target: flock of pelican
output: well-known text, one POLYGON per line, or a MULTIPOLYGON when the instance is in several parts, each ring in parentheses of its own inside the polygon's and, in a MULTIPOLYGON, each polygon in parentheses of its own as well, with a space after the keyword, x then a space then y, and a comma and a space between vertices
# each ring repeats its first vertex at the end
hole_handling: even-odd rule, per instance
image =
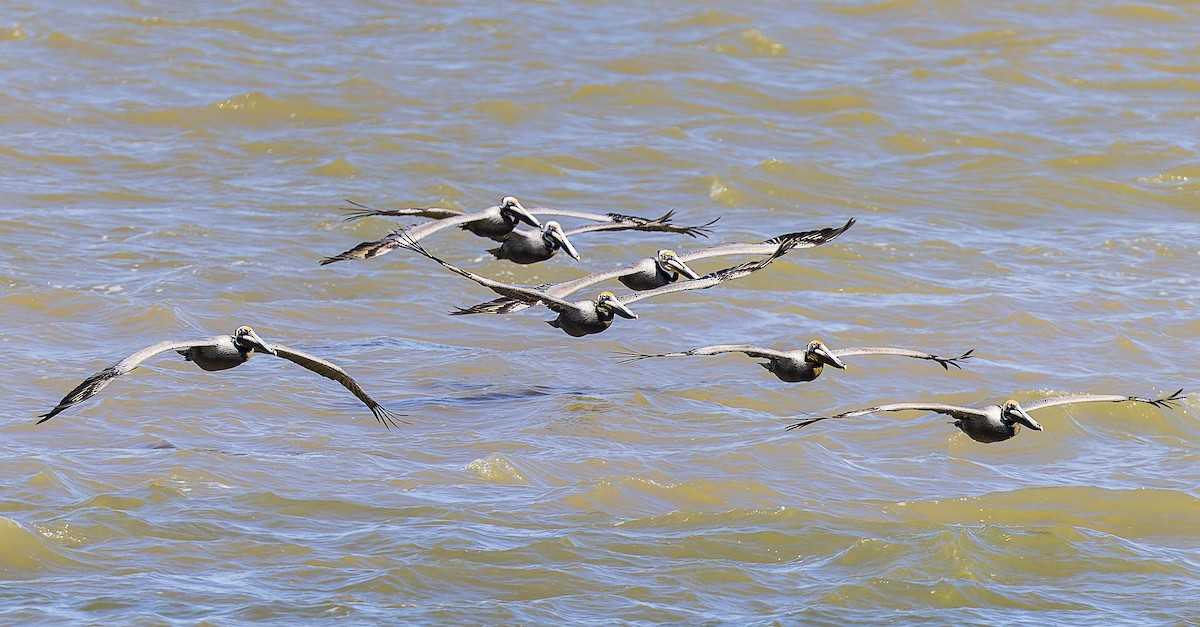
MULTIPOLYGON (((569 238, 592 232, 617 231, 645 231, 707 237, 717 220, 693 227, 673 224, 674 211, 652 219, 613 213, 603 214, 526 207, 509 195, 497 205, 474 213, 436 207, 377 210, 354 202, 346 221, 375 217, 410 217, 430 220, 412 227, 395 229, 381 239, 363 242, 342 253, 323 258, 319 264, 370 259, 401 248, 426 257, 451 272, 492 290, 499 298, 456 310, 451 315, 513 313, 541 304, 557 315, 547 323, 575 338, 607 331, 616 318, 638 319, 628 305, 645 299, 686 290, 706 289, 759 272, 789 251, 820 246, 840 236, 856 223, 853 217, 840 227, 788 233, 759 242, 726 244, 680 253, 662 248, 656 255, 622 267, 540 287, 514 285, 472 273, 434 255, 419 242, 440 230, 456 227, 500 244, 486 252, 514 263, 531 264, 551 259, 560 250, 578 261, 581 256, 569 238), (762 257, 701 275, 687 263, 714 257, 751 255, 762 257), (606 289, 590 300, 565 300, 570 294, 613 279, 634 291, 619 296, 606 289), (565 229, 557 220, 540 221, 538 216, 585 221, 586 225, 565 229)), ((249 326, 240 327, 232 334, 194 340, 160 342, 140 350, 88 377, 39 420, 39 424, 96 395, 114 379, 133 370, 152 357, 173 350, 205 371, 225 370, 241 365, 258 352, 281 357, 342 385, 371 410, 378 422, 389 427, 404 421, 369 396, 350 375, 335 364, 300 351, 262 340, 249 326)), ((1093 394, 1066 395, 1020 404, 1013 400, 980 408, 921 402, 891 403, 829 416, 813 417, 787 426, 790 431, 832 418, 850 418, 878 412, 921 411, 952 416, 954 425, 973 440, 989 444, 1013 438, 1022 426, 1043 430, 1028 412, 1064 404, 1092 402, 1135 402, 1162 408, 1176 407, 1185 397, 1181 391, 1158 397, 1093 394)), ((973 349, 950 358, 916 350, 888 347, 830 348, 817 339, 800 350, 778 350, 745 344, 719 344, 666 353, 618 352, 620 362, 737 353, 764 360, 759 364, 783 382, 808 382, 820 377, 825 366, 845 370, 844 357, 886 355, 931 361, 948 370, 971 358, 973 349)))

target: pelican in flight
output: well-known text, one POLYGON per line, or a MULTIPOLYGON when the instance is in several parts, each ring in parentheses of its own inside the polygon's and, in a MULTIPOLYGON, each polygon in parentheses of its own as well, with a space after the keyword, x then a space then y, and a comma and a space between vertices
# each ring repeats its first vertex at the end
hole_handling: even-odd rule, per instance
MULTIPOLYGON (((784 242, 791 242, 794 249, 812 248, 827 243, 854 225, 856 219, 852 218, 844 226, 837 228, 827 228, 786 234, 756 243, 732 243, 681 253, 666 249, 659 250, 655 257, 642 259, 630 265, 558 283, 543 285, 539 289, 554 297, 564 298, 579 290, 607 280, 616 279, 631 289, 640 291, 654 289, 673 283, 681 279, 696 279, 701 276, 687 265, 688 261, 718 256, 759 254, 770 255, 784 242)), ((500 298, 463 309, 460 313, 469 314, 482 313, 505 314, 527 309, 530 304, 520 300, 508 298, 500 298)))
POLYGON ((602 214, 541 208, 528 211, 515 197, 504 197, 499 205, 471 214, 452 214, 453 210, 438 208, 414 208, 391 210, 361 209, 346 219, 353 220, 376 215, 409 215, 421 217, 442 217, 405 229, 396 229, 381 239, 364 242, 345 252, 324 258, 320 261, 321 266, 343 260, 370 259, 390 252, 401 246, 403 233, 410 239, 418 241, 441 230, 456 226, 496 241, 505 242, 521 222, 537 228, 543 228, 535 215, 548 215, 588 220, 600 223, 603 228, 597 230, 636 230, 680 233, 694 237, 706 236, 715 220, 700 226, 682 226, 669 223, 674 214, 673 209, 657 220, 614 213, 602 214))
POLYGON ((479 236, 501 241, 522 222, 539 229, 542 223, 513 196, 506 196, 496 205, 474 213, 467 213, 456 210, 437 207, 421 208, 406 208, 387 210, 377 210, 352 202, 358 208, 349 211, 345 221, 353 221, 372 216, 406 216, 432 218, 434 222, 426 223, 427 227, 437 225, 429 231, 431 232, 455 226, 479 236))
POLYGON ((258 351, 286 359, 341 384, 366 405, 383 426, 397 426, 396 416, 369 396, 349 374, 335 364, 305 353, 276 344, 265 343, 249 326, 240 326, 233 334, 188 341, 163 341, 145 348, 90 376, 68 394, 49 412, 40 416, 39 424, 49 420, 63 411, 94 396, 120 375, 131 372, 148 359, 172 349, 205 371, 217 371, 236 367, 249 360, 258 351))
POLYGON ((766 259, 723 269, 698 278, 671 284, 652 290, 643 291, 618 297, 610 292, 603 292, 594 300, 570 302, 551 295, 539 289, 508 284, 483 277, 457 267, 429 253, 417 242, 408 242, 401 246, 425 256, 438 263, 447 269, 492 290, 502 296, 531 304, 541 301, 559 316, 547 323, 573 336, 578 337, 602 332, 610 326, 616 316, 632 319, 639 317, 626 306, 641 299, 687 290, 710 288, 724 282, 744 277, 763 268, 790 249, 790 243, 786 242, 777 246, 775 252, 766 259))
MULTIPOLYGON (((499 247, 487 250, 497 259, 506 259, 519 264, 531 264, 550 259, 561 249, 566 251, 573 259, 579 260, 580 256, 568 238, 568 234, 557 221, 547 221, 538 232, 514 230, 499 247)), ((573 231, 582 231, 582 229, 573 229, 573 231)))
POLYGON ((640 231, 661 231, 681 233, 694 237, 707 235, 707 225, 696 227, 681 227, 670 223, 674 211, 670 211, 659 218, 651 220, 630 216, 621 216, 621 221, 605 223, 592 224, 565 230, 556 221, 549 221, 544 224, 541 231, 515 230, 507 237, 499 247, 487 251, 498 259, 504 259, 520 264, 531 264, 551 259, 559 249, 566 250, 576 261, 580 258, 568 238, 585 233, 635 230, 640 231))
POLYGON ((1173 394, 1156 398, 1135 396, 1079 394, 1044 399, 1028 403, 1023 407, 1014 400, 1008 400, 1002 405, 991 405, 980 409, 936 403, 900 403, 883 405, 847 412, 833 416, 811 418, 788 426, 787 430, 798 429, 829 418, 849 418, 877 412, 906 411, 928 411, 950 416, 955 419, 953 424, 975 441, 989 443, 1005 441, 1015 436, 1021 425, 1040 431, 1044 428, 1028 414, 1033 411, 1060 405, 1090 402, 1131 402, 1144 403, 1161 408, 1178 407, 1178 402, 1187 398, 1181 389, 1173 394))
POLYGON ((843 370, 847 368, 840 358, 857 355, 895 355, 937 362, 947 370, 952 366, 962 369, 959 361, 969 359, 973 349, 955 357, 941 357, 937 355, 913 350, 885 347, 862 347, 831 350, 821 340, 812 340, 804 350, 780 351, 749 345, 711 345, 680 352, 650 354, 631 352, 618 353, 620 362, 624 363, 648 358, 693 356, 698 355, 715 355, 725 353, 743 353, 754 358, 762 358, 768 360, 759 364, 784 382, 809 382, 820 376, 825 365, 843 370))
MULTIPOLYGON (((398 233, 404 231, 409 237, 418 241, 441 230, 457 226, 470 231, 480 236, 502 241, 522 222, 539 229, 543 225, 514 197, 508 196, 502 199, 500 204, 475 213, 447 214, 441 217, 405 230, 395 230, 382 239, 364 242, 340 254, 323 258, 319 263, 323 265, 344 260, 367 259, 386 254, 398 247, 398 233)), ((432 218, 442 212, 454 211, 437 208, 413 208, 393 210, 376 210, 363 208, 346 219, 353 220, 373 215, 413 215, 432 218)))

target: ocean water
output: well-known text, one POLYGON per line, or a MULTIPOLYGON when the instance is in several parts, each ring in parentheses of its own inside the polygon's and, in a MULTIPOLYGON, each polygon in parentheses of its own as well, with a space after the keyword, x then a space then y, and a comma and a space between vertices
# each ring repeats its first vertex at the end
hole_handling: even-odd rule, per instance
MULTIPOLYGON (((1190 2, 705 2, 327 3, 287 0, 163 6, 138 2, 15 2, 0 19, 0 354, 4 359, 0 432, 0 622, 7 624, 784 624, 1200 624, 1200 429, 1195 398, 1167 410, 1136 403, 1084 403, 1037 411, 1043 429, 988 446, 972 441, 935 413, 881 413, 784 431, 794 421, 892 402, 924 401, 976 406, 1079 392, 1149 396, 1196 391, 1200 350, 1200 6, 1190 2), (678 224, 717 222, 707 240, 660 233, 591 233, 572 238, 582 257, 521 266, 489 258, 494 243, 451 229, 423 241, 432 252, 482 275, 531 286, 621 266, 666 247, 681 250, 858 222, 829 245, 793 252, 753 276, 712 289, 639 301, 605 333, 576 339, 546 325, 543 306, 507 316, 447 316, 496 295, 408 251, 323 266, 318 261, 420 218, 344 220, 349 200, 380 208, 435 206, 478 211, 511 194, 530 206, 654 216, 674 208, 678 224), (48 423, 34 422, 86 376, 154 342, 229 333, 243 323, 272 341, 334 361, 409 424, 389 431, 339 385, 270 355, 212 374, 164 353, 48 423), (617 351, 664 352, 732 342, 795 350, 815 338, 837 347, 894 346, 949 355, 975 349, 960 371, 901 357, 854 357, 810 383, 782 383, 743 354, 619 362, 617 351)), ((743 259, 695 262, 704 273, 743 259)))

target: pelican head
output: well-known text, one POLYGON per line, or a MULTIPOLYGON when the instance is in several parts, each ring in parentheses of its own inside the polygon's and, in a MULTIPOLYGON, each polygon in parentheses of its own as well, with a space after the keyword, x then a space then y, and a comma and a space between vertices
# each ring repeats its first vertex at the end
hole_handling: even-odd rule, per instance
POLYGON ((815 357, 819 363, 827 364, 839 369, 846 369, 845 364, 836 356, 819 340, 814 339, 808 345, 806 349, 806 354, 815 357))
POLYGON ((576 260, 581 259, 576 250, 567 238, 559 223, 555 221, 549 221, 542 226, 543 236, 547 241, 551 248, 562 248, 569 255, 576 260))
POLYGON ((1014 400, 1007 400, 1001 408, 1001 419, 1008 425, 1024 425, 1033 430, 1043 430, 1042 426, 1035 420, 1014 400))
POLYGON ((273 355, 277 355, 276 350, 271 347, 260 338, 250 326, 241 326, 235 331, 234 338, 234 342, 238 347, 247 349, 248 352, 258 349, 266 353, 273 355))
POLYGON ((518 199, 512 196, 506 196, 500 202, 499 207, 502 214, 505 214, 519 222, 523 222, 536 228, 541 228, 541 223, 520 203, 518 199))
POLYGON ((594 303, 597 310, 603 312, 608 312, 629 319, 636 319, 639 317, 616 298, 613 293, 605 291, 599 294, 594 303))
POLYGON ((686 277, 689 279, 696 279, 700 276, 695 272, 682 261, 674 251, 667 249, 662 249, 657 252, 656 262, 661 269, 668 274, 675 273, 686 277))

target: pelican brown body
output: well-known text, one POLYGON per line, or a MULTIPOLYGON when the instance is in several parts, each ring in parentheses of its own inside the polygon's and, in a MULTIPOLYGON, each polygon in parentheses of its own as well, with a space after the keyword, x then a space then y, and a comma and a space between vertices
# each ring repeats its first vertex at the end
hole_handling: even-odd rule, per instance
POLYGON ((499 259, 505 259, 520 264, 533 264, 550 259, 561 249, 577 261, 580 256, 557 221, 547 221, 540 231, 530 231, 516 230, 510 233, 499 247, 487 251, 499 259))
POLYGON ((1038 400, 1028 403, 1023 407, 1016 401, 1010 400, 1001 405, 991 405, 980 409, 936 403, 905 403, 887 404, 830 416, 811 418, 789 425, 786 430, 798 429, 831 418, 848 418, 879 412, 904 411, 928 411, 951 416, 955 419, 952 423, 972 439, 986 444, 1008 440, 1016 435, 1022 425, 1039 431, 1043 428, 1028 412, 1059 405, 1089 402, 1132 402, 1145 403, 1159 408, 1174 407, 1177 402, 1186 398, 1181 389, 1173 394, 1156 398, 1135 396, 1078 394, 1038 400))
POLYGON ((396 425, 395 415, 371 398, 350 375, 334 364, 314 356, 281 345, 265 343, 248 325, 237 328, 234 334, 189 341, 164 341, 145 348, 122 360, 92 375, 65 396, 50 412, 43 414, 37 424, 47 421, 68 408, 86 400, 97 394, 117 377, 129 373, 148 359, 172 349, 205 371, 218 371, 233 368, 246 362, 258 351, 286 359, 343 385, 370 409, 378 421, 385 425, 396 425))

